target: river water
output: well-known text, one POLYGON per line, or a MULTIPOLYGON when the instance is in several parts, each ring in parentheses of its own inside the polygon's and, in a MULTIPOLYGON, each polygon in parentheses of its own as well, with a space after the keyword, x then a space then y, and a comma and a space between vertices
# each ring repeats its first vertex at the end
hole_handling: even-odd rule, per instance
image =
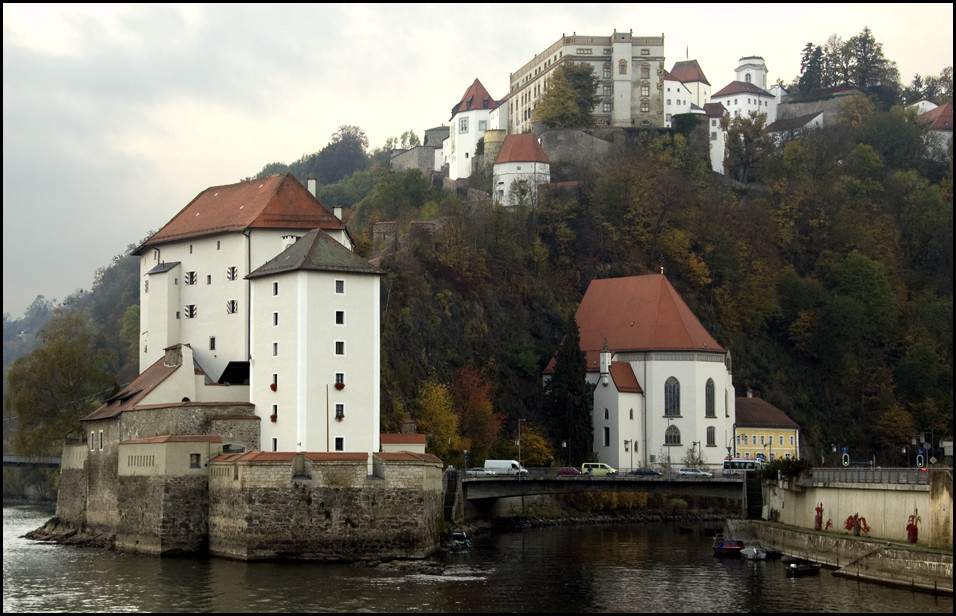
POLYGON ((824 570, 818 577, 787 578, 781 561, 722 560, 712 556, 711 539, 701 532, 681 533, 675 524, 574 526, 552 527, 476 536, 473 549, 436 558, 442 566, 439 573, 316 563, 245 563, 213 558, 153 558, 93 549, 38 543, 21 537, 53 516, 51 509, 22 506, 3 508, 3 613, 42 612, 477 612, 676 612, 871 612, 952 613, 954 599, 841 579, 824 570))

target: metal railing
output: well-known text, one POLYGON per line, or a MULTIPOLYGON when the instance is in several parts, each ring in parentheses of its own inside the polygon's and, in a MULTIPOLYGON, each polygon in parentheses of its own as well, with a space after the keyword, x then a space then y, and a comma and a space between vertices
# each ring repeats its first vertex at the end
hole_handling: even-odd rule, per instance
POLYGON ((926 469, 914 468, 883 468, 879 467, 865 468, 854 468, 812 468, 812 479, 814 483, 822 482, 831 483, 871 483, 894 484, 928 485, 930 472, 926 469))

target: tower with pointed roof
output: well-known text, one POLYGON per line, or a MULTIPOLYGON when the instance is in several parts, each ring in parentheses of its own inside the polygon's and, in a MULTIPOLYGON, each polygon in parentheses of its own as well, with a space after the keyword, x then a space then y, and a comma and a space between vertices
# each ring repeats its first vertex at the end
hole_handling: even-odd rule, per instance
POLYGON ((588 365, 587 379, 594 387, 593 425, 595 434, 591 448, 596 460, 620 469, 681 464, 691 449, 708 465, 719 466, 733 444, 734 394, 730 354, 706 330, 663 274, 594 280, 589 286, 576 313, 581 348, 588 365))
POLYGON ((490 126, 489 121, 491 112, 497 107, 497 103, 486 90, 477 77, 463 95, 460 101, 452 107, 451 113, 449 137, 443 142, 443 159, 449 164, 448 177, 453 180, 470 177, 478 142, 490 126))
POLYGON ((550 183, 550 162, 534 134, 527 133, 519 135, 507 135, 494 162, 493 175, 495 202, 507 206, 518 205, 523 200, 529 203, 536 203, 539 185, 550 183))

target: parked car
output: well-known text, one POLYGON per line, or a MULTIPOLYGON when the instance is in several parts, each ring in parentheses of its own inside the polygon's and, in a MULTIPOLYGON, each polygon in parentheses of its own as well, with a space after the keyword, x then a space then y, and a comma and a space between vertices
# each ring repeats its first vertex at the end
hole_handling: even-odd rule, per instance
POLYGON ((585 474, 591 474, 592 476, 615 475, 617 474, 617 470, 605 463, 584 463, 581 468, 581 472, 585 474))
POLYGON ((572 476, 581 475, 582 473, 581 471, 575 468, 571 467, 562 467, 557 470, 557 475, 562 476, 572 476))
POLYGON ((677 473, 679 477, 680 476, 697 477, 701 478, 708 477, 706 478, 712 477, 712 473, 695 468, 680 468, 677 473))
POLYGON ((631 474, 639 476, 657 477, 661 477, 663 475, 658 471, 650 468, 644 467, 640 467, 633 470, 631 474))
POLYGON ((465 470, 465 476, 474 478, 481 477, 488 477, 497 475, 494 471, 485 468, 476 467, 465 470))

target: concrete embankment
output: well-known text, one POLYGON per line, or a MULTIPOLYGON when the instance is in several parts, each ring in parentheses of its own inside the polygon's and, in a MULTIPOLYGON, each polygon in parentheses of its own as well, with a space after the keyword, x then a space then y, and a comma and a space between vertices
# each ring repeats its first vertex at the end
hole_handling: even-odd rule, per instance
POLYGON ((757 541, 766 548, 776 549, 788 556, 813 561, 835 570, 832 574, 865 581, 947 595, 953 595, 953 553, 910 545, 833 532, 812 531, 769 522, 749 520, 726 520, 727 536, 749 542, 757 541))

